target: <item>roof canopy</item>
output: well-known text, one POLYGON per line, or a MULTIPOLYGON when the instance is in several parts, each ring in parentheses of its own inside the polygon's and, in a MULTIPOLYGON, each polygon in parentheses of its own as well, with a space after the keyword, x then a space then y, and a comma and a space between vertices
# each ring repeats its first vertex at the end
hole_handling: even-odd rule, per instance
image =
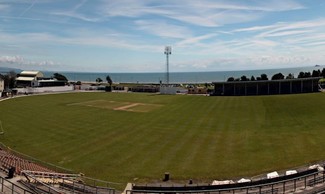
POLYGON ((22 71, 20 74, 21 77, 44 77, 43 73, 39 71, 22 71))
POLYGON ((33 77, 25 77, 21 76, 15 79, 18 81, 32 81, 36 79, 33 77))

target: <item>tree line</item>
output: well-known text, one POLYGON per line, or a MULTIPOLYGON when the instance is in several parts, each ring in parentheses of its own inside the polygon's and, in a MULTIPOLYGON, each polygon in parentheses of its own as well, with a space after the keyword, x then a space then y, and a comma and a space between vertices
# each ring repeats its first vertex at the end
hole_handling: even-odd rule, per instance
MULTIPOLYGON (((255 78, 256 77, 252 76, 250 78, 244 75, 239 78, 230 77, 226 80, 229 82, 236 81, 260 81, 269 80, 268 76, 265 74, 261 74, 261 75, 255 78)), ((322 71, 318 69, 319 70, 313 70, 313 72, 300 72, 297 77, 297 78, 301 78, 320 77, 324 77, 325 79, 325 69, 324 67, 322 71)), ((286 76, 285 76, 281 73, 277 73, 273 75, 270 80, 278 80, 289 79, 293 79, 295 78, 293 74, 290 73, 286 76)))

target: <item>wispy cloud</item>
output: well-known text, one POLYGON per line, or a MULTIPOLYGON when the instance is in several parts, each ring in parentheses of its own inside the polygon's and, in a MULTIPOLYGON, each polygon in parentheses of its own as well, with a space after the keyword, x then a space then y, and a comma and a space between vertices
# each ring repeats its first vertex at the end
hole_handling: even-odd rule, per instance
POLYGON ((262 1, 244 1, 246 2, 240 1, 208 1, 206 0, 202 2, 192 1, 193 6, 197 7, 198 8, 215 9, 232 10, 253 11, 265 11, 269 12, 276 11, 284 11, 300 9, 306 8, 302 5, 296 2, 291 0, 283 1, 276 0, 262 1))
POLYGON ((129 37, 126 35, 115 33, 107 33, 106 36, 102 36, 97 33, 92 31, 88 32, 84 32, 83 30, 79 29, 78 33, 74 32, 70 37, 63 37, 55 35, 48 33, 22 33, 13 35, 13 34, 5 32, 0 32, 0 43, 10 44, 11 43, 18 42, 22 45, 28 45, 33 44, 35 48, 44 46, 49 45, 77 45, 87 47, 91 47, 93 46, 105 48, 121 48, 135 50, 142 50, 157 51, 162 49, 155 45, 146 44, 137 42, 137 40, 132 40, 132 37, 129 37))
POLYGON ((10 6, 5 4, 0 4, 0 9, 1 11, 5 11, 9 9, 10 6))
POLYGON ((194 37, 186 38, 183 40, 177 43, 176 42, 176 46, 182 47, 185 46, 192 46, 197 44, 204 40, 210 39, 218 35, 217 33, 212 33, 214 34, 207 34, 199 36, 194 37))
POLYGON ((26 8, 19 16, 21 17, 27 13, 35 4, 37 1, 38 0, 34 0, 29 7, 26 8))
POLYGON ((285 31, 272 33, 265 35, 264 33, 263 37, 274 37, 289 36, 303 34, 310 33, 314 32, 311 30, 292 30, 288 31, 285 31))
POLYGON ((165 21, 153 20, 138 20, 134 22, 138 27, 138 29, 149 33, 156 36, 172 38, 179 38, 184 39, 182 38, 190 37, 192 33, 190 30, 185 27, 171 24, 166 23, 165 21))
POLYGON ((81 20, 88 22, 97 22, 102 21, 102 19, 98 17, 92 17, 86 16, 82 14, 77 13, 73 11, 65 11, 63 12, 52 12, 53 15, 68 17, 81 20))
MULTIPOLYGON (((72 18, 88 22, 98 22, 103 21, 103 17, 101 17, 95 14, 90 14, 86 12, 83 12, 82 9, 88 2, 87 0, 82 0, 82 1, 71 8, 67 8, 66 10, 54 11, 50 12, 50 14, 58 16, 69 17, 67 18, 72 18), (94 16, 95 15, 97 16, 94 16)), ((98 12, 96 11, 98 10, 94 10, 94 13, 98 12)))
POLYGON ((0 4, 0 44, 4 46, 0 47, 0 53, 8 58, 2 58, 2 65, 6 59, 8 64, 14 63, 21 64, 42 64, 50 66, 52 61, 62 61, 78 64, 82 63, 101 64, 104 69, 103 61, 116 60, 110 64, 117 68, 138 71, 150 69, 150 64, 158 64, 165 44, 173 46, 173 65, 180 70, 186 71, 186 66, 197 70, 216 70, 255 66, 289 65, 306 63, 325 60, 324 56, 318 56, 313 53, 320 53, 325 50, 325 16, 321 13, 309 14, 318 4, 305 1, 291 0, 277 0, 263 1, 249 0, 245 1, 239 0, 180 0, 176 1, 166 0, 161 1, 151 0, 127 0, 109 1, 103 0, 93 1, 87 0, 69 1, 59 0, 55 1, 49 0, 3 0, 0 4), (80 59, 80 53, 87 53, 91 59, 87 61, 80 59), (128 54, 137 56, 135 60, 128 60, 124 56, 128 54), (19 62, 19 56, 30 56, 31 60, 24 59, 19 62))
MULTIPOLYGON (((287 22, 278 22, 274 24, 262 26, 254 26, 246 28, 242 28, 233 30, 232 33, 238 35, 243 34, 251 38, 251 45, 247 44, 251 50, 254 50, 254 47, 260 48, 265 51, 271 47, 275 47, 279 53, 284 52, 294 52, 300 50, 306 50, 306 47, 309 47, 313 45, 323 45, 316 42, 321 42, 325 40, 325 36, 322 34, 325 29, 325 19, 321 17, 321 19, 301 21, 287 22), (260 43, 262 43, 265 42, 267 47, 259 47, 260 43)), ((244 39, 240 39, 239 42, 248 42, 244 39)))
POLYGON ((290 0, 286 2, 275 0, 265 3, 250 1, 251 5, 246 5, 241 2, 243 1, 215 1, 205 0, 200 2, 192 0, 182 0, 171 2, 166 6, 157 5, 157 1, 143 1, 122 0, 118 1, 109 1, 104 4, 102 9, 104 14, 110 17, 138 17, 148 15, 156 15, 200 26, 215 27, 221 25, 232 23, 240 23, 255 20, 261 17, 261 12, 284 11, 298 9, 303 9, 304 7, 298 3, 290 0))

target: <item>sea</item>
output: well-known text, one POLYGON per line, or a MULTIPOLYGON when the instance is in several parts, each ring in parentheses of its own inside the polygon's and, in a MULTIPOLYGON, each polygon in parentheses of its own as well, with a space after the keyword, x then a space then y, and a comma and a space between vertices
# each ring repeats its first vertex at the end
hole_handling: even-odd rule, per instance
MULTIPOLYGON (((258 77, 262 74, 266 74, 270 80, 275 73, 282 73, 285 77, 290 73, 294 75, 295 79, 298 76, 299 72, 311 72, 311 74, 313 70, 322 70, 325 66, 325 65, 310 66, 290 68, 270 69, 251 70, 229 71, 218 71, 196 72, 169 72, 169 83, 176 83, 174 84, 183 83, 191 84, 210 83, 215 82, 226 81, 230 77, 239 78, 244 75, 248 78, 251 78, 251 76, 258 77)), ((109 75, 114 83, 136 83, 153 84, 166 83, 167 77, 167 72, 140 73, 120 73, 98 72, 70 72, 60 71, 56 72, 50 71, 43 71, 45 77, 51 77, 55 73, 59 73, 65 75, 69 81, 96 82, 96 78, 101 78, 106 83, 106 76, 109 75)))

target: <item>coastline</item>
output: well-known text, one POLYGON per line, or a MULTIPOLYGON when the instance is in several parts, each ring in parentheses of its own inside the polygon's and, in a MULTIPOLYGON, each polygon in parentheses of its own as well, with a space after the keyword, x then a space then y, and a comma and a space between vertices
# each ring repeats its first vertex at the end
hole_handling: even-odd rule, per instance
MULTIPOLYGON (((296 77, 301 72, 313 72, 311 71, 325 68, 325 64, 321 66, 312 66, 302 67, 288 68, 253 70, 227 71, 220 71, 198 72, 170 72, 170 83, 175 84, 197 84, 210 83, 220 81, 226 81, 230 77, 239 78, 244 75, 248 77, 254 76, 256 77, 262 74, 266 74, 269 78, 273 75, 277 73, 281 73, 286 76, 290 73, 296 77)), ((155 84, 164 83, 166 79, 166 72, 138 73, 126 73, 90 72, 63 72, 59 72, 67 77, 69 81, 74 82, 80 81, 84 83, 96 83, 96 78, 100 78, 104 81, 101 83, 106 83, 106 76, 109 75, 114 83, 124 83, 155 84)), ((53 75, 54 71, 43 71, 45 75, 49 77, 53 75)))

